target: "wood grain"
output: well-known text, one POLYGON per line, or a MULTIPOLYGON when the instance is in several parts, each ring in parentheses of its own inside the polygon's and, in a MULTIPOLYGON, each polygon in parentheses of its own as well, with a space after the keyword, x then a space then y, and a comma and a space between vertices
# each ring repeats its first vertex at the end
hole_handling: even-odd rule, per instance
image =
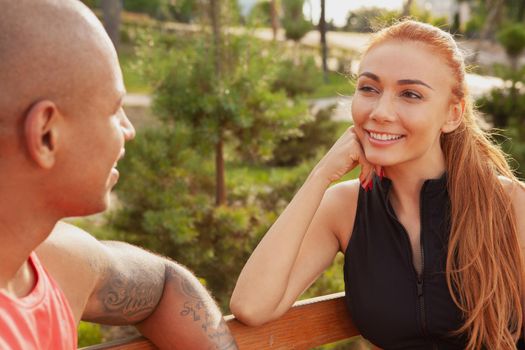
MULTIPOLYGON (((352 322, 345 305, 344 292, 296 302, 288 312, 278 319, 258 327, 250 327, 241 323, 232 316, 226 316, 227 322, 241 350, 259 350, 274 349, 287 350, 291 349, 298 350, 305 350, 317 346, 330 343, 359 335, 358 331, 352 322)), ((142 337, 136 337, 84 348, 83 350, 150 350, 157 349, 148 340, 142 337)))

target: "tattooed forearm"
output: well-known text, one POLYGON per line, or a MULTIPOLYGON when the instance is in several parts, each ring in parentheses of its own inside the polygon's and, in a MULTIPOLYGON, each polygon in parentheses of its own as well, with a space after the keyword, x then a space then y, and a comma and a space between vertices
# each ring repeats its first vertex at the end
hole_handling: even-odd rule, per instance
POLYGON ((177 286, 184 299, 182 309, 179 315, 187 318, 189 322, 195 322, 206 336, 212 345, 209 348, 209 350, 233 350, 237 349, 236 343, 218 308, 202 286, 193 278, 189 278, 190 274, 186 275, 182 270, 177 271, 177 268, 168 268, 166 279, 177 286))

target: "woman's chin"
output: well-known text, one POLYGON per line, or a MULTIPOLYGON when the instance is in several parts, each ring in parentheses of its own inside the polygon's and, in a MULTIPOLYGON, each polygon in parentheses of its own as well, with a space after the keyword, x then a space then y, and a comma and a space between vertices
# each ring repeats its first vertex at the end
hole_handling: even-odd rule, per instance
POLYGON ((395 161, 391 158, 393 157, 388 157, 385 155, 375 154, 375 152, 374 152, 370 154, 366 153, 368 154, 365 155, 367 160, 372 164, 378 166, 385 167, 390 166, 395 164, 395 161))

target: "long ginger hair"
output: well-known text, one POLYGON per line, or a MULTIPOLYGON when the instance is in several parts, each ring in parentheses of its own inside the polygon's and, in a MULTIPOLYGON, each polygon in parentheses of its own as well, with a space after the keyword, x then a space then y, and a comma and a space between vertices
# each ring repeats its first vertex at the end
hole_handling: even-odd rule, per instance
POLYGON ((515 216, 508 191, 501 181, 507 181, 514 189, 519 184, 500 148, 491 141, 491 137, 479 126, 479 116, 474 107, 465 82, 466 69, 463 56, 451 35, 436 27, 411 20, 405 20, 381 30, 375 34, 366 52, 386 41, 410 41, 422 43, 441 57, 451 69, 455 82, 451 92, 451 103, 465 102, 465 108, 460 126, 452 132, 442 134, 440 141, 445 159, 447 175, 447 187, 451 203, 450 222, 450 233, 446 265, 446 280, 454 302, 462 311, 464 323, 454 334, 467 334, 468 340, 467 349, 514 349, 522 327, 522 280, 524 272, 515 216))

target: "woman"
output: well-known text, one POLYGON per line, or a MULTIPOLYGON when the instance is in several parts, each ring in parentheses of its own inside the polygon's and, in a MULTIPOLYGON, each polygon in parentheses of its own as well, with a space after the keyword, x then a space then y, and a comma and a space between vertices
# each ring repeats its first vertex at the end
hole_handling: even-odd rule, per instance
POLYGON ((353 126, 346 131, 313 170, 293 199, 259 244, 242 271, 232 296, 231 311, 244 323, 255 325, 277 318, 289 309, 298 296, 329 266, 338 251, 345 253, 345 279, 347 304, 356 325, 363 335, 377 346, 389 349, 514 349, 522 329, 523 307, 523 271, 521 247, 525 247, 525 189, 512 173, 503 154, 479 127, 471 99, 467 90, 463 57, 452 37, 438 28, 408 19, 376 33, 361 62, 352 107, 353 126), (328 189, 329 185, 360 164, 359 180, 343 182, 328 189))

